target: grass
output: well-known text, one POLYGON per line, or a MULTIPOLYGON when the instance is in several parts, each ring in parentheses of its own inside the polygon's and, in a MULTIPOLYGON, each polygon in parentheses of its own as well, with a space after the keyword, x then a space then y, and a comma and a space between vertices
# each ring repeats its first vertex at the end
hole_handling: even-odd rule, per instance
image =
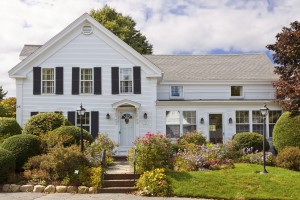
POLYGON ((214 199, 270 199, 274 200, 283 199, 294 199, 292 200, 300 199, 300 172, 293 171, 274 167, 267 167, 268 174, 259 174, 262 170, 262 166, 253 164, 235 164, 235 169, 222 170, 206 171, 182 172, 170 172, 168 173, 173 191, 173 196, 188 197, 213 198, 214 199))

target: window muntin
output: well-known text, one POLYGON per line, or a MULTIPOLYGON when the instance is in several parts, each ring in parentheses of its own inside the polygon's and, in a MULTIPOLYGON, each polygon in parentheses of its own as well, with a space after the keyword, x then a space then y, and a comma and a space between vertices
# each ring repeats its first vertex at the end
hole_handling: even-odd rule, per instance
POLYGON ((243 95, 243 87, 241 86, 231 86, 231 97, 242 97, 243 95))
POLYGON ((125 94, 131 94, 132 92, 132 69, 130 68, 120 68, 120 93, 125 94))
POLYGON ((272 137, 273 130, 276 123, 280 116, 281 116, 282 112, 283 111, 277 110, 273 110, 268 112, 269 116, 269 137, 272 137))
POLYGON ((42 93, 47 94, 53 94, 55 93, 54 89, 55 87, 55 83, 54 68, 42 68, 42 93))
POLYGON ((93 91, 93 70, 90 68, 83 68, 82 70, 81 68, 80 83, 81 88, 80 90, 82 94, 91 94, 93 91))
POLYGON ((250 131, 249 118, 249 111, 236 111, 236 133, 243 132, 248 132, 250 131))
MULTIPOLYGON (((85 113, 82 117, 82 125, 83 129, 84 129, 89 132, 90 132, 90 112, 85 112, 85 113)), ((81 126, 80 117, 80 116, 77 112, 77 121, 76 126, 80 127, 81 126)))
POLYGON ((182 98, 183 96, 183 86, 171 86, 171 94, 170 94, 172 98, 182 98))
POLYGON ((252 131, 255 132, 262 134, 263 134, 263 118, 260 111, 258 110, 254 111, 252 111, 252 131))
POLYGON ((183 116, 183 133, 186 133, 191 132, 196 130, 196 111, 184 111, 182 112, 183 116))
POLYGON ((196 124, 196 111, 166 111, 166 133, 168 137, 173 138, 179 138, 182 132, 184 134, 189 132, 194 131, 197 129, 196 124))

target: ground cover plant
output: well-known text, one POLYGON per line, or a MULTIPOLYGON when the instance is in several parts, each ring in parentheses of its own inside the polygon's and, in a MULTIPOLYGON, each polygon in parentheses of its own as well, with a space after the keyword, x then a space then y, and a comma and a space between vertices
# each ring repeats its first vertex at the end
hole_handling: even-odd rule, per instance
POLYGON ((254 164, 236 164, 234 169, 215 170, 203 171, 181 172, 168 172, 168 176, 173 193, 174 196, 185 197, 209 198, 218 199, 290 199, 292 200, 299 199, 300 195, 300 173, 276 167, 267 167, 268 174, 260 174, 263 166, 254 164))

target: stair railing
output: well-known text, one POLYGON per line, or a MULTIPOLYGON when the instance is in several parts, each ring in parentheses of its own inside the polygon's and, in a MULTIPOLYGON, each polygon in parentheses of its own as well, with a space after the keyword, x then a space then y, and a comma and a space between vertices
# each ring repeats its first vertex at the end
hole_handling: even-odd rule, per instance
POLYGON ((136 146, 134 146, 134 154, 133 158, 134 170, 134 181, 136 181, 136 146))
POLYGON ((106 165, 106 150, 102 150, 101 160, 100 165, 101 163, 102 173, 102 182, 101 180, 102 184, 102 188, 103 186, 103 185, 105 173, 106 169, 105 171, 106 165))

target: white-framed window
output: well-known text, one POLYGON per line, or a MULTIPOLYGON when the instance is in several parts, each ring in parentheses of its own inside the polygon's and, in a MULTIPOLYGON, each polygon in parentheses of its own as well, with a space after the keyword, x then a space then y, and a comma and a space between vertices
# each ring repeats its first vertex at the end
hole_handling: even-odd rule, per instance
POLYGON ((249 116, 249 111, 236 111, 236 133, 244 132, 248 132, 250 131, 249 116))
POLYGON ((268 112, 269 118, 269 137, 272 137, 273 130, 276 123, 280 116, 281 116, 282 112, 283 111, 277 110, 271 110, 268 112))
POLYGON ((173 98, 183 98, 183 86, 174 85, 170 87, 170 97, 173 98))
MULTIPOLYGON (((82 117, 82 125, 83 129, 87 130, 86 131, 90 132, 90 112, 85 112, 85 113, 82 117)), ((80 116, 77 112, 77 115, 76 126, 80 127, 81 125, 80 116)))
POLYGON ((234 97, 232 98, 237 97, 243 97, 243 86, 231 86, 231 97, 234 97))
POLYGON ((83 94, 92 94, 93 92, 93 72, 92 68, 82 68, 80 71, 80 92, 83 94))
POLYGON ((133 88, 133 83, 132 76, 133 78, 132 72, 132 68, 120 68, 120 93, 123 94, 132 94, 133 88))
POLYGON ((55 74, 54 76, 55 71, 54 68, 42 68, 42 93, 45 94, 54 94, 55 92, 55 74))
POLYGON ((262 134, 263 134, 263 127, 264 129, 263 122, 263 118, 261 114, 261 111, 259 110, 253 110, 252 113, 252 131, 255 132, 262 134))
POLYGON ((183 134, 197 130, 196 121, 196 111, 166 111, 166 133, 168 137, 173 138, 178 138, 183 134))

